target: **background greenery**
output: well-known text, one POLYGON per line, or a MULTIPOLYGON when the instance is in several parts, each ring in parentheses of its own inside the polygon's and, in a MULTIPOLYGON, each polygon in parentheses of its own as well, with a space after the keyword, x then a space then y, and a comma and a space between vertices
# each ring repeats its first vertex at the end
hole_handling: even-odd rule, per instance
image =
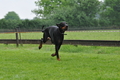
POLYGON ((12 29, 16 27, 19 27, 25 29, 41 29, 42 26, 45 25, 47 26, 54 25, 57 23, 59 23, 62 21, 66 21, 69 25, 72 28, 76 28, 74 27, 81 28, 89 28, 94 27, 94 28, 98 27, 102 27, 104 28, 106 27, 119 28, 120 24, 119 22, 120 20, 120 0, 104 0, 104 2, 102 2, 98 0, 37 0, 35 3, 38 8, 34 10, 32 10, 37 16, 31 20, 27 19, 23 20, 19 18, 19 14, 18 16, 15 12, 8 12, 5 16, 5 18, 1 19, 0 22, 0 29, 12 29))

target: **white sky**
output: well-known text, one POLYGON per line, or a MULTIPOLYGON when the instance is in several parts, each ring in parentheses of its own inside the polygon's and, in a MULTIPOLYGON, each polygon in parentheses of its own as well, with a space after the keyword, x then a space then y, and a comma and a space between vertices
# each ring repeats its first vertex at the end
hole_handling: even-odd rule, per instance
POLYGON ((4 17, 8 12, 13 11, 19 15, 20 19, 33 19, 36 15, 30 11, 33 10, 36 8, 37 8, 37 7, 34 2, 38 0, 0 0, 0 19, 4 18, 4 17))
POLYGON ((36 8, 37 8, 37 7, 34 2, 38 0, 0 0, 0 19, 4 18, 4 17, 8 12, 13 11, 19 15, 20 19, 33 19, 35 16, 35 14, 30 11, 33 10, 36 8))

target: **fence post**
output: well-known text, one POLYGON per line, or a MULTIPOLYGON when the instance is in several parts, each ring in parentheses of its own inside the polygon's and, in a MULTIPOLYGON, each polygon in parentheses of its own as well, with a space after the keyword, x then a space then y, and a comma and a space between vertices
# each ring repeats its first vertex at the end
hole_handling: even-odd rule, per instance
POLYGON ((16 45, 18 48, 19 44, 18 33, 18 28, 15 28, 16 32, 16 45))
POLYGON ((20 31, 21 33, 20 27, 18 27, 19 37, 19 43, 22 47, 23 46, 21 38, 21 34, 20 31))

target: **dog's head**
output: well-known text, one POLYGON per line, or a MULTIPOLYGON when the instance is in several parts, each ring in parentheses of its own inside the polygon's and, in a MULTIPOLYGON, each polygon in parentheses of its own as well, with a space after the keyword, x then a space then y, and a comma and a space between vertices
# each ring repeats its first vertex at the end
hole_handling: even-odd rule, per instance
POLYGON ((60 24, 56 24, 59 28, 60 30, 65 31, 68 29, 68 24, 65 22, 61 22, 60 24))

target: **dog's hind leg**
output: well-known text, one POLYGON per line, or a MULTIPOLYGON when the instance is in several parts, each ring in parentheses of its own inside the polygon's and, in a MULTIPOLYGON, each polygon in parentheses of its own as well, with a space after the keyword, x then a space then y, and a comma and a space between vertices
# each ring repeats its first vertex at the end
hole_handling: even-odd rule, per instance
POLYGON ((49 33, 45 32, 44 31, 43 38, 41 38, 40 44, 38 48, 41 49, 42 48, 42 44, 45 43, 50 39, 48 34, 49 33))
POLYGON ((42 48, 43 38, 41 38, 39 47, 37 48, 41 49, 42 48))
POLYGON ((48 32, 44 32, 43 37, 42 41, 43 39, 43 43, 45 43, 50 39, 49 36, 48 32))

